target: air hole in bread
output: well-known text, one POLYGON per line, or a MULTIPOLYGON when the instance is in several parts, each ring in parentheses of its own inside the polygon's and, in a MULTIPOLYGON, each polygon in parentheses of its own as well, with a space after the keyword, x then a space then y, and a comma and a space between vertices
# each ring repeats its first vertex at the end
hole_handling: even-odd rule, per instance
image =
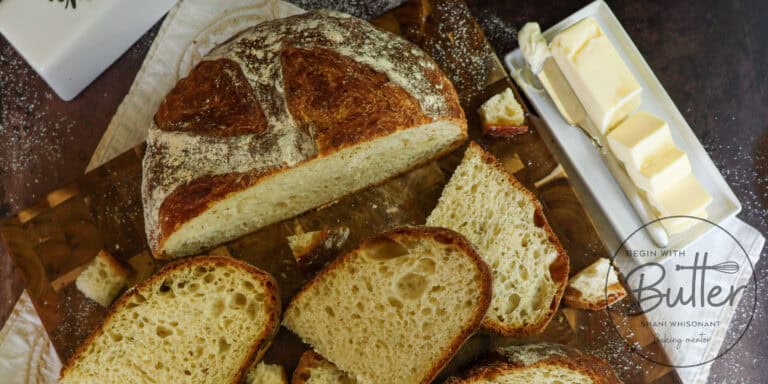
POLYGON ((392 306, 396 308, 401 308, 403 307, 403 303, 399 300, 396 298, 392 297, 388 297, 388 303, 392 306))
POLYGON ((219 337, 218 344, 219 352, 222 353, 226 352, 230 349, 231 345, 223 338, 225 337, 221 337, 220 339, 219 337))
POLYGON ((161 338, 165 338, 170 335, 174 333, 173 332, 172 330, 164 326, 160 325, 159 324, 156 328, 156 332, 157 336, 161 338))
POLYGON ((211 307, 211 314, 214 316, 218 316, 222 314, 225 308, 225 304, 223 300, 220 298, 215 300, 211 307))
POLYGON ((247 297, 243 294, 238 292, 238 293, 233 294, 230 301, 230 307, 233 308, 241 308, 245 306, 247 302, 247 297))
POLYGON ((361 253, 366 257, 375 260, 390 260, 409 253, 407 248, 396 242, 389 240, 383 240, 372 245, 363 252, 361 253))
POLYGON ((397 283, 397 290, 400 297, 407 299, 417 299, 422 296, 427 287, 428 279, 422 275, 413 273, 409 273, 400 278, 400 279, 397 283))

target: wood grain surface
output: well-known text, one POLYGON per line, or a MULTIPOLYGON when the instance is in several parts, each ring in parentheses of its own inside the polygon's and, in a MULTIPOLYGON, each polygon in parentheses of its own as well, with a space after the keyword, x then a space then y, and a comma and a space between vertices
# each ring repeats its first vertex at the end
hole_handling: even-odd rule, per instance
MULTIPOLYGON (((82 297, 70 283, 73 272, 101 248, 107 248, 132 265, 139 280, 158 266, 146 252, 138 196, 138 161, 142 150, 130 152, 52 196, 40 193, 73 179, 82 171, 96 142, 130 83, 153 37, 152 31, 71 104, 52 99, 44 83, 24 65, 6 41, 0 39, 0 103, 3 125, 0 157, 15 156, 14 163, 4 161, 2 194, 4 216, 36 201, 43 201, 5 222, 2 230, 10 240, 6 244, 21 261, 16 269, 5 252, 0 256, 0 323, 4 320, 21 289, 20 276, 27 274, 28 287, 60 353, 64 356, 100 319, 102 309, 82 297), (23 141, 25 135, 43 125, 52 134, 28 145, 23 141), (40 97, 30 107, 24 104, 31 97, 40 97)), ((345 247, 350 247, 369 234, 401 224, 423 222, 459 157, 453 156, 322 209, 268 228, 227 245, 229 252, 268 269, 286 284, 284 299, 307 277, 290 265, 287 245, 277 240, 297 230, 297 226, 309 230, 340 223, 354 228, 345 247)), ((394 28, 426 48, 445 69, 459 88, 475 137, 479 133, 474 108, 488 96, 510 84, 485 39, 459 39, 468 55, 454 56, 457 32, 449 47, 439 44, 446 31, 435 28, 442 14, 452 27, 459 26, 457 9, 468 15, 461 3, 448 9, 433 8, 424 13, 397 11, 377 21, 384 28, 394 28), (466 57, 480 58, 466 63, 466 57)), ((539 338, 574 344, 609 359, 628 382, 678 382, 673 372, 632 358, 632 354, 606 332, 583 331, 604 329, 608 324, 600 314, 564 309, 539 338)), ((552 224, 571 256, 573 271, 606 252, 566 180, 558 179, 537 189, 552 224)), ((576 2, 519 6, 478 1, 469 3, 499 52, 511 49, 504 22, 537 19, 546 27, 581 6, 576 2)), ((535 131, 508 141, 480 140, 529 186, 551 172, 557 164, 535 131)), ((754 169, 753 183, 733 186, 744 202, 745 190, 765 191, 766 168, 751 164, 765 158, 766 112, 752 107, 767 100, 765 88, 751 91, 754 99, 739 107, 754 112, 755 125, 734 134, 755 147, 748 157, 732 161, 737 170, 754 169)), ((633 29, 651 30, 660 23, 647 21, 662 13, 658 5, 650 4, 646 9, 632 6, 613 8, 624 22, 624 12, 633 12, 625 26, 645 54, 650 49, 647 42, 661 39, 656 32, 638 39, 633 29)), ((302 345, 291 335, 284 331, 270 352, 267 360, 290 363, 302 345)), ((718 164, 730 165, 731 147, 719 145, 723 132, 698 133, 718 164)), ((516 342, 478 334, 458 356, 454 368, 482 349, 501 343, 516 342)), ((680 74, 672 75, 670 92, 677 101, 676 89, 685 89, 681 95, 696 96, 700 86, 680 74)), ((750 199, 758 206, 745 205, 746 214, 761 228, 766 201, 750 199)), ((649 351, 661 351, 651 334, 640 332, 643 338, 640 344, 649 351)), ((683 111, 694 127, 714 124, 703 116, 683 111)), ((475 22, 462 26, 469 36, 479 36, 480 27, 475 22)), ((646 56, 651 65, 668 57, 646 56)), ((755 353, 762 351, 760 338, 754 338, 755 353)), ((759 58, 768 58, 764 51, 750 49, 759 58)), ((669 53, 675 48, 664 44, 658 49, 669 53)), ((736 55, 736 59, 748 64, 749 59, 736 55)), ((695 48, 688 47, 688 55, 696 55, 695 48)), ((749 90, 749 84, 739 84, 739 88, 749 90)), ((740 143, 729 137, 724 143, 740 143)), ((722 66, 724 58, 714 59, 722 66)), ((756 28, 748 23, 743 28, 756 28)))

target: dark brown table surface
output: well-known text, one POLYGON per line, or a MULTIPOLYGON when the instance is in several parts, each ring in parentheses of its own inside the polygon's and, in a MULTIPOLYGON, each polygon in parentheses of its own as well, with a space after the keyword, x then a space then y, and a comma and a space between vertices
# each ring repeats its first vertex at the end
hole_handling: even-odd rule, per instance
MULTIPOLYGON (((743 204, 741 219, 768 234, 768 22, 768 2, 761 0, 724 1, 720 0, 654 1, 610 1, 610 5, 743 204)), ((46 192, 70 182, 82 174, 100 137, 130 85, 157 31, 156 25, 80 95, 71 102, 62 102, 0 35, 0 219, 40 199, 46 192)), ((731 351, 713 363, 710 383, 768 383, 768 298, 765 294, 768 269, 766 250, 756 267, 758 306, 749 330, 731 351)), ((500 56, 517 47, 515 31, 526 21, 535 20, 546 28, 585 5, 585 1, 570 0, 525 2, 469 0, 470 5, 500 56)), ((23 287, 18 273, 0 248, 0 324, 4 323, 23 287)), ((331 0, 298 0, 299 5, 306 7, 330 7, 351 11, 357 1, 331 0)), ((741 305, 734 321, 743 324, 750 314, 751 306, 741 305)), ((362 12, 373 13, 378 8, 368 6, 362 12)), ((729 332, 726 343, 738 336, 729 332)), ((754 299, 746 296, 741 303, 750 303, 754 299)))

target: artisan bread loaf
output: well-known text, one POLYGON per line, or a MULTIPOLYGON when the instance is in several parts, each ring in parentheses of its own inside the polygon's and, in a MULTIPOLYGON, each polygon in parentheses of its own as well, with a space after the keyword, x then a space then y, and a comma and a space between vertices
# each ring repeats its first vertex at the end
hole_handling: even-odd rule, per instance
POLYGON ((151 383, 238 383, 245 377, 247 369, 262 356, 279 326, 280 304, 276 283, 270 275, 244 262, 225 257, 199 257, 183 260, 169 265, 122 296, 110 309, 102 325, 94 331, 76 351, 62 369, 60 382, 69 384, 151 383))
POLYGON ((599 259, 573 276, 570 280, 563 296, 563 300, 567 306, 581 309, 596 310, 601 310, 623 299, 628 294, 621 284, 610 260, 606 258, 599 258, 599 259))
POLYGON ((313 350, 307 350, 302 355, 291 379, 291 384, 357 384, 357 382, 344 372, 342 371, 332 363, 328 361, 313 350))
POLYGON ((513 346, 498 349, 489 356, 471 368, 462 376, 448 379, 445 384, 467 384, 471 383, 496 384, 616 384, 622 383, 608 363, 601 359, 562 345, 547 343, 513 346))
POLYGON ((476 253, 470 243, 457 233, 445 229, 413 227, 400 229, 379 235, 362 243, 358 248, 338 258, 322 271, 295 296, 286 311, 283 324, 330 361, 360 383, 429 383, 470 335, 478 328, 490 302, 491 284, 488 268, 476 253))
POLYGON ((267 364, 262 361, 252 367, 247 374, 245 384, 288 384, 287 376, 284 369, 281 365, 273 364, 267 364))
POLYGON ((163 100, 149 130, 143 166, 143 197, 146 232, 151 249, 156 257, 173 257, 192 254, 334 200, 405 171, 453 149, 466 138, 466 121, 452 84, 430 58, 415 45, 357 18, 334 12, 313 12, 266 22, 244 32, 208 54, 163 100))
POLYGON ((109 306, 117 295, 125 288, 129 274, 128 270, 108 252, 101 250, 88 264, 85 268, 78 276, 76 280, 76 287, 87 297, 105 307, 109 306))
POLYGON ((568 276, 568 257, 544 217, 541 205, 536 198, 499 164, 495 158, 476 143, 471 142, 462 161, 444 189, 437 205, 428 218, 427 225, 452 229, 464 235, 476 248, 489 267, 493 276, 493 300, 482 326, 508 336, 522 336, 536 333, 544 328, 557 310, 568 276))

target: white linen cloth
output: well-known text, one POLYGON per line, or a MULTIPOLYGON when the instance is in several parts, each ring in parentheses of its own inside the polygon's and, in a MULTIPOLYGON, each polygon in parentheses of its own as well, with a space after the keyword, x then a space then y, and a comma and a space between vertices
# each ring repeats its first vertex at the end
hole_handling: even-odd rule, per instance
MULTIPOLYGON (((89 171, 140 143, 144 140, 153 115, 161 99, 180 78, 184 76, 207 51, 243 28, 261 21, 301 13, 301 9, 279 0, 184 0, 169 12, 130 90, 111 121, 88 166, 89 171)), ((61 364, 25 291, 18 301, 9 319, 0 332, 0 382, 7 384, 56 383, 61 364)), ((738 219, 733 219, 724 225, 744 246, 755 265, 766 240, 755 229, 738 219)), ((698 351, 685 350, 686 354, 696 353, 706 360, 717 355, 735 310, 733 305, 712 316, 721 320, 709 343, 698 351)), ((709 374, 709 363, 695 368, 678 370, 685 384, 704 384, 709 374)), ((725 286, 744 284, 751 276, 751 268, 741 268, 741 274, 720 274, 715 282, 725 286)), ((724 254, 731 251, 717 244, 708 244, 706 238, 699 241, 697 245, 724 254)), ((658 311, 652 315, 660 318, 675 317, 673 313, 658 311)), ((670 348, 667 351, 674 362, 681 352, 670 348)), ((656 327, 656 334, 663 335, 676 330, 656 327)), ((602 236, 612 232, 598 228, 602 236)), ((616 244, 615 238, 605 242, 616 244)), ((595 220, 598 226, 602 225, 600 220, 595 220)))

